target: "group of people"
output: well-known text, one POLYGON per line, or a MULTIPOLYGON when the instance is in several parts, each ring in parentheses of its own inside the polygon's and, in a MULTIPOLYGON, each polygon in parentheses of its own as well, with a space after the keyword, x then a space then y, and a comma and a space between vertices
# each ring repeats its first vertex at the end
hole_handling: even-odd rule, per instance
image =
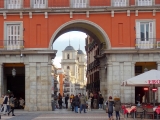
MULTIPOLYGON (((75 111, 75 113, 78 113, 78 108, 80 108, 79 113, 83 112, 82 111, 83 109, 85 114, 86 112, 86 106, 87 102, 86 97, 83 93, 82 96, 80 92, 79 94, 75 96, 72 94, 69 98, 69 95, 66 95, 65 97, 65 101, 66 109, 68 109, 68 100, 70 100, 71 106, 72 111, 75 111)), ((61 93, 60 95, 59 93, 58 98, 59 109, 62 109, 62 104, 63 102, 61 93)))
MULTIPOLYGON (((15 98, 13 94, 5 94, 7 95, 2 95, 0 99, 0 105, 1 107, 0 112, 4 114, 2 115, 6 115, 7 112, 8 116, 9 116, 11 112, 13 117, 14 116, 15 116, 14 112, 15 106, 17 100, 16 96, 15 98)), ((25 100, 20 97, 19 102, 19 106, 20 108, 24 108, 24 104, 25 102, 23 101, 25 100)))
POLYGON ((113 120, 113 107, 115 107, 116 116, 116 120, 120 120, 120 113, 119 113, 121 109, 121 103, 120 98, 114 98, 114 99, 113 101, 112 96, 110 96, 108 100, 106 102, 107 107, 106 108, 108 112, 108 114, 109 120, 113 120))

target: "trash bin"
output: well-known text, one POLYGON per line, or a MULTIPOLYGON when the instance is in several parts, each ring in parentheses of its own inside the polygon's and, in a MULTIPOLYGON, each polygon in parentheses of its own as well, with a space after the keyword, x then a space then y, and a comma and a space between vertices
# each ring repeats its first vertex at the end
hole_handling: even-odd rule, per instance
POLYGON ((55 109, 55 104, 54 100, 51 101, 52 111, 56 110, 55 109))

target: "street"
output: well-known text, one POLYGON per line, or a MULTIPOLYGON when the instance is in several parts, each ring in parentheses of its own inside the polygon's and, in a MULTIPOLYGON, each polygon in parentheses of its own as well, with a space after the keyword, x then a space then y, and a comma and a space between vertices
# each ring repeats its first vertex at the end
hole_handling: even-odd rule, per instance
MULTIPOLYGON (((74 113, 74 112, 63 109, 62 110, 50 111, 43 111, 29 112, 21 110, 15 110, 15 115, 17 115, 13 117, 11 116, 3 115, 1 116, 1 120, 110 120, 108 119, 108 115, 104 110, 100 110, 96 109, 98 110, 87 111, 87 113, 83 113, 83 111, 80 115, 80 113, 74 113)), ((121 119, 119 120, 124 120, 124 116, 121 113, 121 119)), ((133 118, 129 117, 130 118, 126 118, 125 120, 134 120, 133 118)), ((116 120, 115 113, 114 114, 114 120, 116 120)), ((142 119, 145 120, 152 120, 150 119, 142 119)), ((141 118, 136 118, 136 120, 139 119, 141 118)))

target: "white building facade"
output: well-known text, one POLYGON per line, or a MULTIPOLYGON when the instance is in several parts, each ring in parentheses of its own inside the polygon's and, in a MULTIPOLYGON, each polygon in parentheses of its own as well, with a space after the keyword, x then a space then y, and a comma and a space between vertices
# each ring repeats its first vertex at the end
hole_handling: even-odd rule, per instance
POLYGON ((70 45, 66 47, 64 51, 62 51, 62 56, 61 65, 64 70, 67 77, 66 76, 66 80, 70 83, 69 84, 65 89, 67 89, 67 94, 72 94, 77 95, 75 94, 81 93, 85 94, 86 92, 86 62, 85 57, 87 56, 83 53, 84 52, 80 50, 76 50, 71 46, 70 45))

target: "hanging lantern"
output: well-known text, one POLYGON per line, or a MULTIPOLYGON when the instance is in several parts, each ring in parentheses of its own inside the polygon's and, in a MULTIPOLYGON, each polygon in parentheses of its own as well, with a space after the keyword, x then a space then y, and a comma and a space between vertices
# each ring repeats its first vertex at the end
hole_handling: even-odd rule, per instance
POLYGON ((15 77, 16 75, 16 71, 14 67, 12 70, 12 76, 15 77))

